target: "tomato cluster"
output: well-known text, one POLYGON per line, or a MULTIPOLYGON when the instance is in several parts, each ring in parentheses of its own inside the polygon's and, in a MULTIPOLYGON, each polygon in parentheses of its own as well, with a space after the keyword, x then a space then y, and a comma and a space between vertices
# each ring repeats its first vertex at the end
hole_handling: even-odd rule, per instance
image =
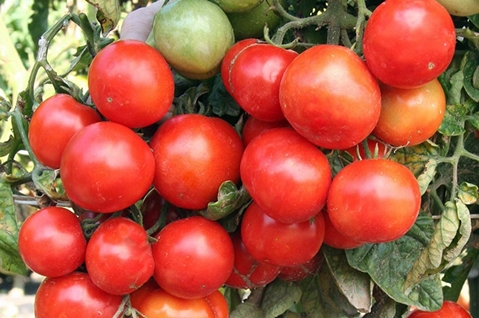
MULTIPOLYGON (((447 11, 433 0, 409 1, 387 0, 373 12, 364 34, 364 59, 347 47, 330 44, 319 44, 303 51, 287 49, 250 37, 234 42, 231 27, 203 47, 180 47, 174 45, 179 35, 194 37, 213 28, 210 22, 228 18, 215 4, 207 1, 178 0, 167 5, 156 15, 153 29, 155 47, 133 40, 119 40, 103 48, 92 61, 88 76, 91 105, 82 104, 68 95, 58 94, 44 101, 34 113, 30 123, 29 138, 37 159, 48 168, 59 169, 61 181, 73 208, 45 207, 26 220, 20 231, 19 247, 22 258, 31 269, 47 277, 38 290, 35 306, 36 317, 93 317, 99 315, 110 317, 120 310, 124 297, 128 296, 130 306, 147 317, 178 317, 189 313, 204 317, 228 317, 228 305, 220 290, 223 285, 247 290, 265 286, 277 278, 287 281, 300 280, 317 272, 323 262, 320 251, 323 244, 339 249, 352 249, 365 244, 390 242, 403 236, 414 225, 420 209, 421 191, 415 176, 409 169, 388 157, 390 148, 420 144, 435 135, 445 113, 445 96, 437 78, 451 62, 455 40, 454 27, 447 11), (174 71, 195 81, 218 76, 227 92, 241 108, 245 122, 238 130, 224 118, 196 113, 167 115, 175 96, 174 71), (201 212, 218 199, 218 190, 227 181, 243 188, 252 200, 237 210, 236 227, 229 232, 220 221, 206 218, 201 212), (195 13, 191 23, 200 21, 204 27, 162 24, 177 18, 187 7, 195 13), (395 45, 405 49, 400 51, 380 37, 395 37, 395 45), (416 21, 423 16, 430 22, 420 22, 421 35, 417 37, 416 21), (340 170, 330 162, 338 156, 344 159, 340 170), (429 56, 417 51, 428 46, 429 56), (94 229, 85 236, 87 226, 94 229), (419 38, 428 44, 413 42, 419 38), (400 12, 402 19, 392 19, 400 12)), ((240 14, 241 8, 232 9, 236 2, 218 1, 218 5, 229 14, 240 14)))

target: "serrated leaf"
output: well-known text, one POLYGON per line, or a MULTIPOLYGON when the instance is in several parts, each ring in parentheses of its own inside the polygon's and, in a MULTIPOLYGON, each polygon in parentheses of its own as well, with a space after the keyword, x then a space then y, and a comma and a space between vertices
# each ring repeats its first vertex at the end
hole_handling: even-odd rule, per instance
POLYGON ((465 105, 461 104, 457 104, 455 105, 447 105, 445 115, 441 124, 438 130, 442 134, 446 136, 457 136, 463 134, 465 131, 464 125, 466 118, 468 109, 465 105))
POLYGON ((25 275, 29 272, 27 268, 20 256, 18 249, 18 234, 20 226, 16 217, 13 196, 10 186, 5 181, 2 176, 0 179, 0 271, 2 272, 13 273, 21 275, 25 275))
POLYGON ((438 164, 437 160, 436 160, 432 158, 425 164, 423 172, 419 175, 417 179, 420 188, 420 192, 422 196, 426 191, 429 185, 432 181, 434 178, 438 164))
POLYGON ((8 155, 14 148, 16 144, 15 143, 15 139, 12 134, 11 136, 10 134, 9 139, 3 142, 0 142, 0 157, 8 155))
POLYGON ((94 6, 97 10, 97 14, 96 16, 101 25, 103 35, 106 35, 116 27, 120 19, 121 11, 119 0, 85 0, 89 3, 94 6))
POLYGON ((479 73, 478 69, 479 65, 479 59, 476 53, 472 51, 468 51, 465 56, 463 64, 464 82, 464 88, 467 93, 474 101, 479 102, 479 92, 478 81, 479 73))
POLYGON ((479 197, 479 193, 477 185, 466 182, 462 182, 458 187, 458 193, 457 195, 460 200, 466 205, 468 205, 476 203, 479 197))
POLYGON ((220 187, 218 192, 217 201, 209 203, 207 209, 200 211, 201 215, 211 220, 218 220, 223 218, 238 210, 246 204, 251 200, 249 193, 242 186, 239 190, 235 183, 231 181, 224 181, 220 187))
POLYGON ((255 318, 264 318, 264 314, 262 310, 253 304, 249 303, 245 303, 239 304, 230 314, 229 318, 242 318, 246 317, 255 318))
POLYGON ((324 245, 321 250, 324 256, 326 262, 326 266, 328 266, 337 285, 340 291, 351 305, 355 307, 360 312, 365 313, 370 311, 372 304, 372 284, 368 275, 353 268, 349 265, 344 251, 332 248, 324 245))
POLYGON ((441 281, 439 275, 433 275, 413 287, 409 293, 404 293, 404 285, 409 271, 425 246, 432 236, 434 229, 434 224, 431 218, 424 215, 420 215, 413 226, 406 235, 392 242, 377 244, 367 244, 358 248, 346 251, 347 258, 349 263, 352 267, 364 272, 368 273, 371 278, 386 294, 397 302, 411 306, 415 306, 423 310, 438 310, 442 304, 442 291, 441 281))
POLYGON ((407 276, 404 286, 405 291, 409 289, 430 276, 441 272, 444 268, 458 257, 462 251, 470 236, 471 230, 471 225, 469 212, 466 206, 457 199, 456 203, 450 202, 446 202, 444 211, 439 222, 437 224, 429 244, 424 248, 412 267, 407 276))
POLYGON ((277 278, 276 280, 269 284, 266 288, 261 307, 262 308, 266 318, 272 318, 277 317, 284 313, 295 304, 297 304, 300 300, 302 293, 301 289, 297 284, 286 282, 277 278))
POLYGON ((412 171, 415 176, 419 176, 424 170, 425 166, 430 159, 430 157, 438 154, 438 146, 430 142, 427 141, 412 147, 404 147, 399 149, 392 153, 390 159, 400 163, 406 166, 412 171))

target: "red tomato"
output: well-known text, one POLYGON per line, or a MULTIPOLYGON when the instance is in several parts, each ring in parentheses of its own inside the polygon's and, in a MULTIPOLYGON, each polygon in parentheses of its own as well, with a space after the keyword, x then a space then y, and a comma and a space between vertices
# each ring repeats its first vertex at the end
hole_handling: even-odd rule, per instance
POLYGON ((172 103, 174 95, 174 82, 172 73, 167 62, 159 52, 149 45, 143 42, 134 40, 120 40, 105 47, 96 55, 91 64, 88 75, 88 86, 92 100, 103 115, 110 120, 132 128, 146 127, 160 120, 168 111, 172 103))
POLYGON ((164 227, 156 236, 157 240, 152 246, 153 255, 155 262, 154 278, 161 288, 178 297, 191 299, 204 297, 212 293, 224 284, 233 270, 234 258, 234 249, 231 239, 225 229, 218 223, 199 216, 194 216, 173 222, 164 227))
POLYGON ((145 283, 152 277, 155 265, 147 233, 141 226, 130 219, 122 217, 115 217, 107 220, 98 227, 93 234, 90 239, 87 246, 85 260, 87 270, 93 282, 101 289, 111 294, 120 295, 128 294, 137 289, 145 283))
POLYGON ((195 114, 186 114, 173 117, 165 122, 157 131, 152 138, 150 145, 153 150, 156 163, 156 169, 154 183, 156 190, 169 202, 178 207, 188 209, 205 209, 210 201, 216 201, 219 187, 225 181, 239 182, 239 167, 243 149, 241 138, 231 125, 222 119, 195 114))
POLYGON ((325 205, 328 189, 332 179, 330 165, 325 155, 314 145, 301 136, 291 128, 277 128, 269 130, 252 140, 244 152, 240 168, 243 185, 253 199, 264 211, 270 217, 280 222, 287 223, 293 223, 306 221, 318 214, 325 205))
POLYGON ((328 195, 327 208, 331 222, 338 231, 354 240, 369 243, 377 243, 393 241, 404 235, 413 225, 418 215, 421 202, 421 196, 418 183, 411 171, 399 163, 385 159, 366 159, 359 161, 355 161, 345 167, 333 178, 328 195))
POLYGON ((229 81, 230 77, 229 74, 232 65, 235 59, 240 52, 248 46, 256 44, 261 43, 258 39, 249 38, 237 42, 232 46, 230 48, 226 53, 222 61, 221 68, 221 75, 223 83, 228 93, 232 94, 231 85, 229 81))
POLYGON ((342 46, 328 45, 317 45, 301 53, 287 68, 282 79, 279 93, 282 110, 286 118, 295 130, 313 143, 321 147, 331 149, 345 149, 356 145, 368 136, 374 128, 379 118, 381 106, 379 85, 362 60, 351 50, 342 46))
POLYGON ((97 287, 91 280, 87 273, 79 272, 73 272, 66 275, 53 278, 48 276, 40 285, 35 296, 34 309, 36 318, 66 317, 71 318, 99 317, 104 318, 110 318, 114 317, 122 302, 122 296, 109 294, 97 287))
POLYGON ((369 157, 365 150, 363 142, 362 142, 355 146, 344 150, 353 156, 353 160, 357 160, 377 158, 382 158, 386 156, 388 150, 385 144, 379 140, 375 140, 368 138, 366 141, 369 149, 370 157, 369 157), (359 158, 358 156, 359 153, 359 158))
POLYGON ((445 70, 452 60, 455 50, 456 37, 454 24, 451 17, 444 7, 435 0, 387 0, 376 8, 369 19, 365 29, 363 44, 365 60, 372 73, 381 81, 388 85, 403 88, 413 88, 429 82, 437 77, 445 70))
POLYGON ((418 310, 413 311, 407 318, 472 318, 471 314, 462 307, 456 303, 452 301, 448 301, 444 301, 442 307, 438 311, 430 312, 418 310))
POLYGON ((66 146, 62 158, 60 172, 64 188, 71 201, 83 208, 96 212, 108 213, 122 210, 134 204, 146 194, 153 181, 155 166, 153 154, 147 143, 144 141, 129 128, 113 122, 100 122, 88 126, 77 133, 66 146))
POLYGON ((86 242, 79 219, 75 214, 64 208, 54 206, 41 209, 29 216, 22 225, 19 232, 18 243, 19 252, 26 265, 33 271, 44 276, 55 277, 65 275, 72 272, 82 265, 85 259, 86 242))
POLYGON ((33 114, 30 124, 28 134, 29 141, 33 152, 38 161, 51 168, 56 169, 60 168, 61 156, 66 145, 73 135, 84 127, 93 123, 101 121, 100 115, 92 108, 77 102, 72 96, 65 94, 58 94, 49 98, 42 102, 33 114))
POLYGON ((331 247, 339 249, 350 249, 358 247, 364 244, 364 243, 354 240, 338 231, 331 222, 331 221, 327 212, 323 213, 325 221, 325 234, 323 243, 331 247))
POLYGON ((324 261, 321 252, 317 253, 312 259, 303 264, 297 266, 289 267, 282 267, 278 276, 282 280, 290 282, 299 281, 317 273, 324 261))
POLYGON ((252 256, 259 261, 265 263, 280 266, 295 266, 303 264, 313 258, 318 252, 323 242, 325 228, 323 215, 320 213, 312 219, 300 223, 286 224, 278 222, 271 218, 253 201, 248 207, 245 212, 241 224, 241 234, 245 247, 252 256))
POLYGON ((285 120, 270 122, 262 121, 250 116, 246 120, 243 127, 242 133, 242 137, 243 143, 245 147, 249 144, 251 140, 260 134, 265 131, 273 128, 286 127, 290 127, 289 123, 285 120))
POLYGON ((215 314, 215 318, 228 318, 229 316, 229 307, 226 298, 218 289, 211 294, 205 297, 205 298, 213 310, 215 314))
POLYGON ((255 259, 246 249, 242 241, 240 232, 237 232, 232 236, 232 240, 235 252, 234 261, 234 269, 225 284, 233 288, 248 289, 252 289, 264 286, 273 281, 278 275, 280 271, 280 267, 279 266, 262 263, 255 259))
POLYGON ((446 98, 442 87, 438 80, 434 79, 432 81, 413 89, 404 89, 381 85, 382 107, 380 117, 378 122, 373 132, 376 137, 393 146, 413 146, 422 143, 434 135, 441 124, 446 111, 446 98))
POLYGON ((285 119, 279 103, 279 88, 282 77, 285 70, 292 61, 299 55, 296 51, 288 50, 269 44, 257 44, 247 46, 238 53, 230 64, 229 73, 228 81, 224 83, 229 86, 232 95, 241 108, 254 117, 260 120, 267 121, 277 121, 285 119))

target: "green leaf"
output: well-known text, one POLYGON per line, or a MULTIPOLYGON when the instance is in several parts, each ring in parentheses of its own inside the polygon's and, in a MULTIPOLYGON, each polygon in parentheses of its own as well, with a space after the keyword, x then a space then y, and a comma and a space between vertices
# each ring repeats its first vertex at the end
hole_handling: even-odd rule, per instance
POLYGON ((468 278, 468 275, 479 256, 479 249, 472 247, 468 247, 463 255, 457 265, 449 267, 445 272, 443 280, 446 284, 443 289, 444 295, 444 299, 453 301, 457 301, 463 288, 464 284, 468 278))
POLYGON ((48 29, 48 25, 49 7, 50 0, 37 0, 33 2, 32 7, 33 14, 30 18, 30 22, 28 25, 28 29, 32 38, 34 45, 38 45, 38 42, 43 33, 48 29))
POLYGON ((402 317, 404 313, 408 311, 408 307, 404 305, 398 303, 394 301, 394 300, 383 293, 379 293, 382 295, 376 295, 377 300, 374 305, 370 313, 366 314, 363 318, 383 318, 385 317, 398 318, 402 317))
POLYGON ((226 181, 222 183, 219 189, 218 196, 217 195, 218 201, 209 203, 207 209, 200 211, 201 215, 211 220, 219 220, 240 209, 251 200, 249 193, 242 187, 239 189, 237 188, 235 183, 231 181, 226 181))
POLYGON ((53 170, 42 168, 41 169, 32 171, 32 179, 34 183, 36 188, 49 196, 53 201, 64 199, 63 194, 58 192, 56 186, 55 188, 55 183, 57 179, 59 171, 57 170, 53 170))
POLYGON ((277 317, 286 312, 290 307, 299 302, 302 294, 300 287, 297 284, 286 282, 280 279, 276 279, 276 280, 269 284, 266 288, 261 307, 262 308, 266 318, 272 318, 277 317))
POLYGON ((462 71, 458 71, 452 75, 450 81, 450 86, 448 90, 446 91, 447 99, 448 104, 461 104, 462 98, 462 93, 464 85, 464 74, 462 71))
POLYGON ((420 174, 424 172, 425 166, 430 160, 431 156, 439 155, 438 154, 439 147, 431 142, 427 141, 412 147, 404 147, 399 149, 392 154, 391 159, 404 165, 412 171, 415 176, 419 176, 420 174))
POLYGON ((440 133, 446 136, 457 136, 463 134, 465 131, 464 124, 467 116, 468 108, 463 104, 458 104, 454 105, 447 105, 445 115, 441 124, 438 130, 440 133))
POLYGON ((391 298, 400 303, 410 306, 415 306, 423 310, 438 310, 442 304, 442 291, 441 281, 439 275, 433 275, 413 287, 408 294, 404 292, 404 284, 410 269, 431 237, 434 230, 434 225, 431 218, 424 215, 420 215, 413 226, 406 235, 393 242, 378 244, 367 244, 358 248, 346 251, 347 258, 349 263, 352 267, 364 272, 368 273, 372 280, 391 298))
POLYGON ((96 7, 97 11, 97 20, 100 22, 103 34, 106 35, 116 27, 120 19, 121 11, 119 0, 86 0, 87 2, 96 7))
POLYGON ((0 271, 3 272, 25 275, 28 273, 28 269, 21 258, 18 249, 18 234, 20 226, 19 222, 16 217, 13 196, 9 183, 8 185, 2 177, 0 179, 0 271))
POLYGON ((339 290, 345 297, 350 304, 360 312, 365 313, 370 311, 372 304, 372 283, 368 275, 349 266, 344 250, 335 249, 324 245, 321 249, 327 264, 322 266, 328 266, 330 271, 339 290))
POLYGON ((436 173, 436 169, 438 165, 438 161, 432 158, 425 164, 423 172, 418 176, 417 180, 420 187, 420 189, 421 195, 425 194, 426 191, 429 185, 433 180, 436 173))
POLYGON ((263 311, 255 305, 251 303, 246 302, 237 306, 230 314, 230 318, 242 318, 246 317, 251 318, 263 318, 265 317, 263 311))
POLYGON ((211 92, 208 97, 208 103, 214 114, 221 117, 225 116, 229 116, 236 117, 240 115, 241 109, 233 98, 227 91, 220 76, 219 75, 214 78, 213 86, 211 92))
POLYGON ((479 58, 478 54, 473 51, 468 51, 465 56, 463 64, 464 80, 464 88, 467 93, 475 102, 479 102, 479 69, 478 71, 479 63, 479 58))
POLYGON ((477 185, 466 182, 462 182, 458 187, 458 193, 457 195, 460 200, 466 205, 468 205, 476 203, 479 197, 478 187, 477 185))
POLYGON ((0 157, 8 155, 14 148, 16 144, 15 141, 15 137, 14 139, 13 135, 10 135, 7 141, 0 142, 0 157))
POLYGON ((472 126, 477 129, 479 129, 479 112, 469 116, 467 119, 472 126))
MULTIPOLYGON (((11 105, 9 101, 4 98, 5 97, 0 96, 0 121, 6 121, 10 116, 9 112, 11 108, 11 105)), ((1 129, 0 127, 0 131, 1 133, 1 129)))
POLYGON ((460 255, 470 236, 471 230, 471 225, 469 212, 467 208, 461 201, 457 200, 456 203, 450 202, 446 202, 444 211, 439 222, 437 224, 434 232, 429 244, 424 248, 412 267, 407 276, 404 286, 405 291, 430 276, 440 272, 460 255))

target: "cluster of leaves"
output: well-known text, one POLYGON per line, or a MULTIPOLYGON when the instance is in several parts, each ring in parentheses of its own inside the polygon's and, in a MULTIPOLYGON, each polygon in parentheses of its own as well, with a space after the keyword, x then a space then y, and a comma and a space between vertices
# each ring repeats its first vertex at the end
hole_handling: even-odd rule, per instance
MULTIPOLYGON (((447 97, 447 114, 438 132, 431 141, 414 147, 393 149, 392 158, 408 166, 418 177, 423 196, 421 214, 412 229, 403 237, 391 243, 369 244, 346 252, 324 246, 321 251, 325 262, 317 274, 297 283, 288 283, 278 280, 261 289, 253 290, 245 302, 243 293, 230 289, 224 290, 232 309, 232 317, 326 317, 402 317, 411 306, 429 310, 438 309, 444 299, 456 300, 479 254, 479 245, 475 231, 478 227, 479 141, 475 135, 479 129, 479 33, 479 16, 456 19, 458 42, 455 60, 440 78, 447 97)), ((17 252, 17 236, 22 217, 18 216, 21 204, 40 206, 64 203, 67 199, 62 191, 58 172, 42 167, 31 153, 26 135, 28 120, 49 86, 56 92, 66 92, 87 103, 88 95, 74 77, 85 75, 92 58, 99 50, 116 38, 115 29, 127 10, 114 0, 88 1, 97 11, 96 16, 72 11, 60 17, 47 29, 45 12, 54 2, 46 0, 33 3, 32 17, 42 28, 30 28, 35 58, 18 56, 22 68, 10 72, 21 72, 28 80, 21 83, 0 82, 5 95, 0 101, 0 123, 6 133, 0 144, 0 270, 12 273, 26 274, 27 270, 17 252), (54 40, 62 36, 72 24, 79 29, 81 36, 62 73, 49 60, 49 50, 56 48, 54 40)), ((308 0, 304 1, 289 0, 284 8, 276 0, 271 0, 271 5, 283 18, 283 22, 277 30, 265 30, 265 39, 272 43, 300 50, 319 43, 341 44, 353 48, 360 56, 362 35, 368 16, 381 1, 308 0)), ((219 78, 206 81, 192 81, 176 76, 176 112, 200 112, 221 116, 240 127, 243 113, 225 90, 219 78)), ((219 193, 219 199, 204 212, 210 219, 219 219, 227 227, 234 226, 243 205, 250 199, 244 191, 226 183, 219 193)), ((330 157, 335 164, 333 152, 330 157)))

